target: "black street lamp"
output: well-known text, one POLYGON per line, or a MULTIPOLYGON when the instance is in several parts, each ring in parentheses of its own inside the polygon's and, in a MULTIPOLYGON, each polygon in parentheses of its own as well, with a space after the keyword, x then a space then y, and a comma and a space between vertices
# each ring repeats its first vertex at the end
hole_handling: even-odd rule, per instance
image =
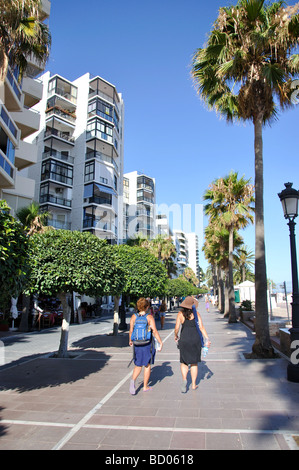
POLYGON ((289 381, 295 382, 299 383, 299 353, 295 354, 296 346, 299 346, 299 301, 298 278, 297 260, 295 238, 295 224, 294 220, 298 214, 298 206, 299 192, 292 187, 292 183, 285 183, 285 189, 280 193, 278 195, 281 201, 284 213, 284 217, 290 221, 288 222, 290 233, 291 260, 292 272, 292 286, 293 296, 292 307, 292 328, 290 328, 291 350, 291 359, 287 369, 287 377, 289 381))

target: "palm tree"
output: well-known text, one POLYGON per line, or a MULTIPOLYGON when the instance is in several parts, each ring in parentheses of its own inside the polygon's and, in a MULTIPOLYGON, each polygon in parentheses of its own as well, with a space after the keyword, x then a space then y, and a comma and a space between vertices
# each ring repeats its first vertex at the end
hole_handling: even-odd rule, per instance
MULTIPOLYGON (((22 224, 27 235, 29 237, 38 232, 42 233, 46 230, 45 226, 48 218, 51 216, 50 212, 40 212, 40 208, 39 204, 33 201, 30 205, 22 208, 17 211, 16 215, 22 224)), ((28 331, 28 320, 30 305, 30 296, 23 294, 22 302, 23 306, 22 312, 21 321, 19 328, 20 331, 28 331)))
POLYGON ((30 236, 37 232, 44 232, 47 221, 47 219, 51 216, 50 212, 41 212, 39 204, 33 201, 30 205, 22 208, 18 210, 16 214, 21 223, 23 224, 24 228, 27 232, 28 236, 30 236))
POLYGON ((249 249, 246 245, 241 245, 236 252, 235 269, 234 278, 238 283, 243 282, 247 279, 250 280, 255 277, 251 271, 251 267, 254 266, 254 260, 255 256, 253 251, 249 249))
POLYGON ((252 214, 253 210, 252 204, 254 200, 253 195, 253 188, 249 181, 243 177, 239 179, 237 173, 232 172, 224 178, 220 178, 213 182, 210 187, 203 196, 204 201, 209 201, 205 206, 205 213, 210 216, 210 219, 218 221, 219 226, 227 230, 229 235, 228 252, 228 282, 229 304, 229 323, 237 322, 234 297, 233 268, 234 236, 234 232, 241 228, 245 228, 250 222, 254 222, 252 214))
POLYGON ((299 42, 299 4, 285 7, 283 1, 265 4, 265 0, 239 0, 236 6, 220 8, 218 17, 209 36, 206 48, 198 49, 193 58, 192 73, 198 92, 209 107, 213 108, 230 122, 239 119, 252 122, 254 126, 255 176, 255 276, 256 298, 256 339, 252 349, 254 355, 258 357, 273 357, 273 352, 269 333, 267 296, 267 283, 265 253, 263 191, 263 146, 262 133, 263 125, 277 117, 277 110, 293 106, 290 97, 292 92, 291 82, 299 74, 299 55, 293 53, 299 42))
POLYGON ((141 234, 127 240, 126 244, 133 246, 135 245, 143 247, 147 249, 157 258, 164 264, 167 270, 169 276, 176 273, 176 271, 174 259, 176 255, 175 247, 170 236, 164 235, 158 235, 153 239, 149 239, 141 234))
POLYGON ((27 59, 30 54, 40 62, 44 62, 48 58, 51 41, 50 33, 48 28, 40 19, 40 13, 41 0, 0 0, 0 13, 1 17, 0 24, 0 84, 4 82, 9 64, 13 67, 18 67, 21 78, 27 67, 27 59))
MULTIPOLYGON (((203 250, 208 261, 212 264, 213 280, 213 287, 215 293, 218 284, 218 291, 219 309, 224 315, 229 317, 229 322, 237 321, 231 315, 236 313, 234 309, 232 312, 230 300, 231 295, 229 281, 230 283, 229 270, 230 265, 229 246, 230 233, 228 229, 220 224, 219 221, 214 219, 210 221, 209 225, 205 228, 205 241, 203 250), (223 273, 225 273, 225 288, 223 284, 223 273)), ((233 246, 238 249, 243 243, 243 239, 236 230, 233 230, 233 246)))

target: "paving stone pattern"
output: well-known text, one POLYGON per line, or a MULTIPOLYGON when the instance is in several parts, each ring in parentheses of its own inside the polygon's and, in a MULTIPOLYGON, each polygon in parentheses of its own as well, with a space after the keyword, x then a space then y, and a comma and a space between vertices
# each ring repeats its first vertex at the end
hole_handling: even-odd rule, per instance
POLYGON ((114 451, 151 450, 155 451, 186 450, 298 450, 299 428, 299 385, 286 381, 287 360, 283 358, 272 360, 245 360, 243 353, 250 352, 254 339, 254 333, 241 323, 230 325, 214 307, 209 313, 204 311, 204 302, 200 301, 199 308, 204 324, 212 342, 208 355, 199 365, 198 390, 192 391, 189 376, 186 394, 180 393, 181 379, 179 356, 173 333, 177 310, 166 315, 165 329, 159 332, 164 342, 163 350, 157 353, 150 380, 151 391, 145 393, 142 389, 142 374, 137 381, 137 392, 135 396, 129 395, 129 385, 133 367, 132 350, 128 345, 128 332, 120 333, 118 337, 108 336, 107 332, 112 330, 112 319, 106 318, 71 326, 69 348, 73 355, 72 359, 57 359, 52 356, 59 344, 59 330, 49 328, 39 333, 23 334, 1 338, 4 344, 6 364, 0 367, 0 450, 97 450, 114 451))

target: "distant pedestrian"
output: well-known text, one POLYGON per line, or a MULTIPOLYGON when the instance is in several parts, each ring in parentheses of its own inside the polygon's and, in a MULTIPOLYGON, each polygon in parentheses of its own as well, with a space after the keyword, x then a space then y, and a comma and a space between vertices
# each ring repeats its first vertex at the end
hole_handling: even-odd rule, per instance
POLYGON ((134 361, 135 367, 133 371, 132 379, 130 382, 130 394, 135 395, 136 391, 135 386, 135 382, 141 372, 143 366, 144 368, 144 378, 143 391, 146 392, 152 388, 148 386, 151 370, 151 364, 154 364, 155 352, 153 337, 148 344, 140 346, 133 345, 132 335, 137 316, 146 316, 147 322, 152 335, 156 338, 160 346, 161 351, 163 344, 156 327, 154 316, 147 313, 150 305, 149 301, 144 298, 140 298, 137 302, 138 315, 133 314, 130 321, 129 340, 129 344, 134 347, 134 361))
MULTIPOLYGON (((198 373, 198 364, 201 360, 201 351, 202 345, 201 338, 197 330, 195 317, 192 307, 194 303, 197 308, 197 302, 191 297, 186 297, 180 306, 181 309, 177 316, 174 334, 174 338, 178 343, 180 354, 181 372, 183 380, 181 387, 182 394, 187 391, 187 377, 190 364, 190 369, 192 385, 192 391, 197 388, 196 382, 198 373), (179 336, 180 327, 181 328, 180 337, 179 336)), ((210 342, 206 331, 203 325, 200 314, 195 309, 198 319, 198 325, 207 346, 209 347, 211 343, 210 342)))
POLYGON ((205 305, 206 311, 209 312, 209 306, 210 308, 209 300, 208 296, 206 296, 205 305))
POLYGON ((165 316, 167 308, 165 300, 162 300, 161 305, 159 307, 159 311, 161 326, 161 331, 164 327, 165 319, 165 316))

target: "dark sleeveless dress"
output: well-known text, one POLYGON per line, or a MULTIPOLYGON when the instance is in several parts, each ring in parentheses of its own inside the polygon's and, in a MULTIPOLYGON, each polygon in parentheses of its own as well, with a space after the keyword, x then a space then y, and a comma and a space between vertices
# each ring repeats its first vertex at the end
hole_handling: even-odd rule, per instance
POLYGON ((196 364, 201 361, 201 343, 199 335, 196 326, 194 317, 192 320, 185 319, 184 323, 182 324, 180 337, 179 341, 180 357, 180 362, 187 365, 192 364, 196 364))

